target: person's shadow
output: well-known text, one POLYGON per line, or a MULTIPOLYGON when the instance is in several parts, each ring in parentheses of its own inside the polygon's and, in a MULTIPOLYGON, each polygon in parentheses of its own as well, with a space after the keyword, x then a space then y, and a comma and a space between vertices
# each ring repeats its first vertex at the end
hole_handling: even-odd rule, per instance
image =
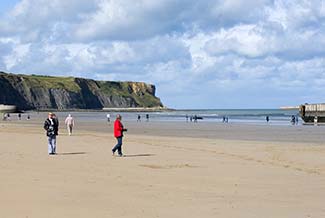
POLYGON ((130 154, 126 155, 123 155, 123 157, 146 157, 155 156, 155 154, 130 154))
POLYGON ((85 152, 66 152, 62 153, 57 153, 57 155, 83 155, 88 153, 85 152))

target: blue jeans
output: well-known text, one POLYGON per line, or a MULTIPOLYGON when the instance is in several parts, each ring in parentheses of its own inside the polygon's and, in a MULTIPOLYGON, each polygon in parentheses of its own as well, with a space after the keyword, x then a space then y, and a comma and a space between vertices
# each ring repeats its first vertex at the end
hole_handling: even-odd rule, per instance
POLYGON ((122 153, 122 138, 124 137, 120 136, 122 137, 116 137, 117 141, 117 144, 113 147, 112 151, 114 154, 116 150, 118 150, 118 154, 120 155, 124 155, 122 153))
POLYGON ((56 135, 52 136, 48 136, 48 153, 51 154, 55 154, 56 152, 56 135))

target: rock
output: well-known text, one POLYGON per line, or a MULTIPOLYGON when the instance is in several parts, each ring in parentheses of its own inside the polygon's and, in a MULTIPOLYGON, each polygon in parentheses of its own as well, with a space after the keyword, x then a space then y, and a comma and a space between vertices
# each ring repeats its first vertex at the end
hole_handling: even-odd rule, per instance
POLYGON ((31 75, 17 75, 0 72, 0 104, 12 105, 16 105, 19 110, 25 110, 36 109, 43 110, 54 109, 58 110, 75 109, 95 109, 110 108, 163 107, 160 99, 155 96, 155 86, 153 85, 140 82, 125 82, 97 81, 88 79, 69 77, 58 77, 31 75))

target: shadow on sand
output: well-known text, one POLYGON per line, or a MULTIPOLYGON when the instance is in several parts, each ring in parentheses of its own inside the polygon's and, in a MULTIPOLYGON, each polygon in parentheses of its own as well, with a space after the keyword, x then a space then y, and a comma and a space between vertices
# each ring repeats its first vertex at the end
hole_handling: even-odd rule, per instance
POLYGON ((57 153, 57 155, 83 155, 88 153, 85 152, 68 152, 64 153, 57 153))
POLYGON ((155 154, 131 154, 127 155, 123 155, 123 157, 144 157, 155 156, 155 154))

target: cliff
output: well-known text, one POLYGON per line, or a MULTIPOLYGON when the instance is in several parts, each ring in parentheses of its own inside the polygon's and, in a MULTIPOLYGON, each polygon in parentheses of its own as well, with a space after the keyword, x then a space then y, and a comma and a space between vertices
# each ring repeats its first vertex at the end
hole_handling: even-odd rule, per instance
POLYGON ((163 107, 160 99, 155 96, 155 86, 153 85, 140 82, 123 82, 97 81, 88 79, 69 77, 58 77, 31 75, 17 75, 0 72, 0 104, 15 105, 21 110, 38 109, 42 110, 53 109, 63 110, 68 109, 98 109, 114 107, 120 108, 153 107, 163 107))

